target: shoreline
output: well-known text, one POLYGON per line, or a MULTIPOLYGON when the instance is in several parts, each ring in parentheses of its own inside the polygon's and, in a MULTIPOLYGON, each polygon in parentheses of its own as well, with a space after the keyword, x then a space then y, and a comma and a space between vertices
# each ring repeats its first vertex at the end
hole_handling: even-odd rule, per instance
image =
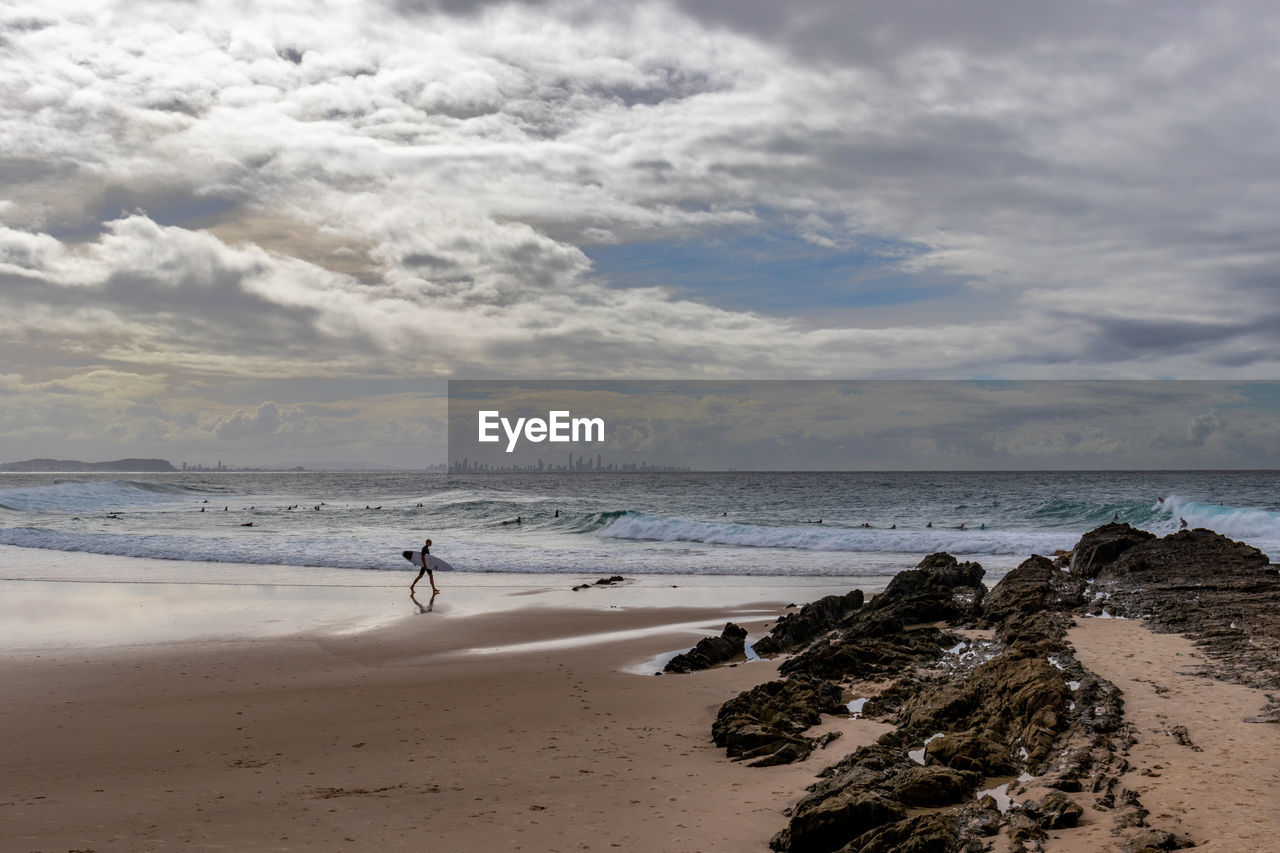
POLYGON ((419 616, 445 619, 546 608, 578 609, 735 607, 753 603, 780 607, 861 586, 872 590, 884 587, 890 576, 634 575, 617 585, 597 586, 598 575, 573 574, 448 572, 436 575, 443 592, 432 602, 429 587, 411 599, 408 588, 416 572, 362 572, 338 569, 203 563, 53 551, 0 545, 0 655, 54 648, 73 650, 154 643, 193 642, 286 636, 301 633, 349 633, 379 628, 419 616))
MULTIPOLYGON (((18 772, 4 780, 0 846, 18 849, 154 850, 182 844, 193 849, 294 850, 406 849, 493 850, 661 849, 674 851, 762 849, 782 817, 783 800, 797 798, 817 768, 811 765, 782 766, 766 774, 726 760, 705 735, 722 699, 772 674, 777 664, 763 661, 686 676, 645 677, 622 669, 697 637, 661 629, 668 624, 722 618, 723 609, 646 608, 623 611, 546 609, 450 619, 448 634, 428 633, 416 619, 350 636, 315 635, 125 649, 94 655, 61 654, 0 660, 11 701, 0 712, 8 737, 0 745, 0 765, 18 772), (540 653, 475 653, 498 638, 531 642, 585 636, 602 628, 656 631, 540 653)), ((883 725, 834 722, 873 740, 883 725)), ((756 628, 770 615, 759 612, 744 622, 756 628)))
POLYGON ((22 849, 160 850, 169 848, 267 850, 502 850, 658 849, 673 851, 836 850, 820 838, 824 808, 844 822, 883 813, 851 850, 894 850, 895 838, 918 837, 959 845, 965 836, 1001 852, 1034 849, 1075 853, 1192 843, 1209 850, 1264 850, 1280 823, 1258 804, 1280 779, 1280 734, 1265 707, 1276 673, 1250 668, 1249 649, 1273 638, 1269 597, 1244 614, 1241 604, 1280 588, 1258 553, 1204 530, 1147 541, 1123 525, 1091 532, 1068 559, 1031 558, 983 595, 980 570, 936 554, 869 601, 844 595, 841 611, 815 594, 806 608, 723 580, 698 588, 637 582, 572 590, 573 575, 553 575, 558 588, 456 587, 475 601, 348 632, 325 629, 98 647, 34 648, 0 655, 0 674, 12 699, 0 711, 8 738, 0 744, 0 846, 22 849), (821 713, 756 749, 712 744, 727 708, 765 683, 837 681, 821 713), (638 674, 731 621, 783 646, 777 657, 658 678, 638 674), (1191 623, 1177 602, 1190 581, 1202 600, 1191 623), (855 810, 891 794, 907 803, 864 814, 855 810), (1157 614, 1153 625, 1122 617, 1157 614), (1217 630, 1226 608, 1233 632, 1217 630), (1002 695, 1016 683, 1026 699, 1002 695))

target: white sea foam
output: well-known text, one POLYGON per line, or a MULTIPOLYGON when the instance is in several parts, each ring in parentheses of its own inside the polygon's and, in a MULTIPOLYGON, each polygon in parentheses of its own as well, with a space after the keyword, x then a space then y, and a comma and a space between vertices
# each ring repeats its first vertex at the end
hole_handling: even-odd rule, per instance
POLYGON ((1191 528, 1203 527, 1239 540, 1263 542, 1280 542, 1280 513, 1258 508, 1243 508, 1191 500, 1173 494, 1157 506, 1164 516, 1157 532, 1171 532, 1177 529, 1180 519, 1185 519, 1191 528))

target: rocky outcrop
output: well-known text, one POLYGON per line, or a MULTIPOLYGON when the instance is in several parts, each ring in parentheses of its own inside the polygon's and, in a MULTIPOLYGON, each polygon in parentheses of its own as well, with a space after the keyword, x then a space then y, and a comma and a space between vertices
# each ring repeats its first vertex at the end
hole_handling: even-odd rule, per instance
MULTIPOLYGON (((906 838, 916 837, 951 844, 957 836, 956 823, 949 817, 940 819, 942 823, 921 825, 917 819, 908 819, 908 808, 945 806, 962 802, 970 796, 982 774, 939 766, 921 766, 909 758, 897 733, 890 733, 871 746, 860 748, 825 772, 825 777, 795 806, 789 825, 772 839, 771 848, 782 853, 823 853, 836 850, 892 850, 906 838)), ((948 845, 937 849, 954 849, 948 845)))
MULTIPOLYGON (((1070 831, 1090 808, 1113 827, 1117 850, 1176 850, 1192 843, 1187 837, 1154 825, 1137 792, 1121 787, 1135 733, 1123 716, 1123 697, 1115 685, 1082 666, 1064 639, 1074 616, 1102 612, 1148 618, 1158 627, 1190 634, 1214 659, 1212 675, 1280 689, 1280 577, 1262 552, 1206 530, 1184 531, 1161 538, 1123 524, 1108 524, 1085 535, 1068 556, 1056 561, 1033 555, 987 592, 981 566, 938 553, 896 576, 883 592, 864 605, 860 594, 823 599, 779 620, 770 636, 776 650, 797 652, 778 668, 787 678, 754 688, 724 705, 712 732, 732 756, 775 763, 808 754, 813 744, 802 733, 825 713, 843 713, 839 681, 878 685, 861 712, 892 724, 895 729, 824 769, 770 843, 778 853, 887 853, 891 851, 982 851, 999 831, 1012 852, 1038 848, 1050 833, 1070 831), (977 797, 978 789, 998 786, 1023 796, 1002 814, 992 796, 977 797), (1027 800, 1020 774, 1029 774, 1047 794, 1027 800), (990 635, 960 637, 953 631, 962 627, 994 628, 990 635)), ((1187 731, 1173 736, 1188 749, 1196 749, 1187 731)))
POLYGON ((966 853, 980 853, 982 846, 975 843, 961 844, 958 822, 955 816, 946 814, 926 814, 878 827, 856 838, 841 850, 851 853, 950 853, 957 850, 966 853))
POLYGON ((827 853, 842 848, 850 841, 887 824, 895 824, 905 820, 907 812, 903 806, 889 799, 873 794, 849 792, 842 792, 801 811, 797 810, 788 827, 772 839, 771 848, 776 851, 805 851, 809 853, 827 853))
POLYGON ((882 593, 877 595, 866 608, 884 617, 898 619, 905 624, 944 621, 960 624, 970 621, 979 614, 986 589, 982 582, 984 571, 980 564, 973 562, 961 563, 948 553, 940 552, 925 557, 915 569, 898 573, 882 593))
POLYGON ((1195 529, 1180 531, 1159 539, 1150 539, 1127 550, 1112 562, 1102 565, 1095 576, 1103 581, 1134 574, 1160 574, 1167 582, 1200 585, 1206 581, 1225 582, 1233 585, 1241 580, 1256 581, 1275 576, 1275 571, 1269 568, 1269 557, 1258 549, 1209 530, 1195 529))
POLYGON ((943 648, 954 645, 960 640, 956 635, 931 627, 909 630, 897 621, 867 620, 838 635, 821 640, 781 665, 780 670, 783 674, 804 674, 835 680, 847 679, 870 680, 886 675, 896 674, 904 669, 939 659, 943 648))
POLYGON ((1080 666, 1063 640, 1071 618, 1063 612, 1011 610, 995 636, 1000 653, 940 671, 908 668, 885 693, 894 696, 877 707, 897 728, 872 746, 861 748, 822 773, 823 778, 795 805, 789 825, 770 842, 776 851, 885 851, 899 849, 982 850, 981 839, 1004 827, 1019 844, 1033 843, 1049 830, 1071 825, 1084 811, 1068 794, 1088 791, 1105 809, 1113 806, 1119 777, 1128 768, 1122 756, 1132 739, 1121 716, 1121 697, 1117 688, 1080 666), (975 793, 987 778, 1011 777, 1029 771, 1057 792, 1001 816, 993 804, 974 801, 975 793), (907 809, 929 808, 946 810, 925 816, 897 815, 887 804, 907 809), (829 818, 849 811, 854 815, 842 823, 829 818))
POLYGON ((1096 578, 1089 589, 1090 597, 1086 610, 1146 619, 1157 629, 1187 634, 1211 656, 1210 674, 1268 690, 1280 689, 1280 574, 1262 551, 1208 530, 1194 529, 1146 540, 1126 549, 1111 562, 1096 566, 1096 578))
POLYGON ((768 682, 743 693, 723 704, 712 727, 713 742, 732 758, 752 761, 751 766, 767 766, 801 760, 809 755, 815 742, 801 733, 820 722, 822 714, 847 714, 840 687, 824 680, 802 676, 768 682))
POLYGON ((978 563, 961 563, 948 554, 940 553, 925 558, 916 569, 898 573, 883 593, 844 619, 840 628, 827 634, 781 666, 783 674, 806 674, 829 679, 871 679, 936 660, 945 648, 960 641, 956 635, 922 624, 945 620, 961 623, 974 622, 980 614, 985 588, 980 581, 984 571, 978 563))
POLYGON ((844 595, 831 595, 803 605, 798 612, 785 615, 779 619, 767 636, 754 644, 753 649, 758 655, 773 655, 788 651, 807 643, 833 629, 846 623, 849 618, 861 608, 864 602, 864 593, 856 589, 844 595))
POLYGON ((585 583, 573 586, 572 591, 579 591, 583 589, 588 589, 594 586, 608 586, 626 582, 625 578, 619 575, 615 575, 608 578, 601 578, 593 583, 585 583))
POLYGON ((1155 535, 1147 531, 1136 529, 1125 523, 1108 523, 1085 534, 1071 551, 1070 570, 1072 574, 1087 579, 1095 578, 1102 568, 1115 562, 1123 553, 1136 545, 1155 539, 1155 535))
POLYGON ((1079 607, 1084 601, 1085 582, 1082 578, 1060 569, 1050 559, 1037 555, 1033 555, 1001 579, 982 600, 982 615, 989 622, 999 622, 1015 614, 1031 614, 1046 610, 1064 610, 1079 607))
POLYGON ((677 655, 665 665, 664 671, 672 673, 687 673, 698 670, 706 669, 744 654, 747 631, 732 622, 726 624, 720 636, 701 639, 689 652, 677 655))

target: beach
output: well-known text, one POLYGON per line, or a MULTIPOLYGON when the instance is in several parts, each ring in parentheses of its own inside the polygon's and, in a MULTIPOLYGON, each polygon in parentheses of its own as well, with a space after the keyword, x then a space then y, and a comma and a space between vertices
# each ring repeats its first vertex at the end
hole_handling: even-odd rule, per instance
MULTIPOLYGON (((555 588, 514 590, 494 585, 450 590, 447 582, 432 611, 404 614, 386 624, 368 624, 369 589, 350 602, 351 618, 270 635, 238 636, 247 620, 228 621, 220 634, 175 637, 171 627, 161 643, 152 624, 139 637, 117 627, 117 645, 51 642, 10 651, 0 663, 5 690, 1 848, 26 850, 303 849, 579 850, 583 849, 762 850, 783 819, 780 811, 811 782, 814 763, 755 770, 730 761, 709 743, 709 727, 722 701, 772 675, 776 665, 761 660, 688 676, 640 674, 647 662, 691 645, 732 618, 756 633, 789 601, 736 601, 728 606, 687 605, 708 593, 672 584, 601 587, 572 592, 569 578, 560 577, 555 588)), ((37 592, 45 607, 58 609, 61 599, 101 595, 100 585, 49 581, 37 592)), ((882 724, 833 719, 830 725, 851 730, 844 742, 879 735, 882 724)), ((336 608, 352 590, 333 587, 306 593, 336 608)), ((263 587, 233 592, 276 603, 291 592, 263 587)), ((398 605, 410 604, 404 586, 372 593, 398 605)), ((712 593, 724 602, 733 588, 722 583, 712 593)), ((195 584, 186 588, 189 600, 209 591, 195 584)), ((146 605, 172 613, 171 598, 146 605)), ((77 617, 63 610, 68 632, 77 617)), ((1 584, 7 599, 17 582, 1 584)))
MULTIPOLYGON (((415 498, 414 484, 371 474, 308 479, 328 492, 306 516, 290 510, 284 480, 32 482, 4 492, 10 539, 39 545, 0 544, 0 726, 0 849, 28 851, 271 850, 624 850, 884 853, 916 837, 942 850, 1266 849, 1279 827, 1258 804, 1280 779, 1274 692, 1280 687, 1280 582, 1262 550, 1207 529, 1169 531, 1170 500, 1144 503, 1142 477, 1123 479, 1123 500, 1023 502, 1030 478, 978 475, 946 488, 957 515, 980 487, 1005 483, 1011 497, 997 531, 868 528, 825 511, 868 484, 867 477, 649 478, 641 501, 628 482, 598 480, 590 500, 506 485, 496 505, 485 481, 415 498), (674 495, 689 512, 717 489, 746 484, 757 503, 729 521, 668 514, 665 539, 647 539, 626 525, 657 525, 650 504, 674 495), (431 518, 450 561, 489 570, 438 572, 436 597, 398 554, 407 527, 431 518), (825 487, 824 525, 773 524, 764 485, 825 487), (671 658, 732 624, 745 630, 740 650, 707 670, 655 676, 671 658), (1089 517, 1147 516, 1155 532, 1118 521, 1073 533, 1089 517), (990 553, 904 553, 939 538, 990 553), (642 509, 601 513, 596 507, 631 497, 642 509), (1069 521, 1042 522, 1036 513, 1069 506, 1069 521), (1029 543, 1061 544, 1052 558, 1029 555, 1029 543), (362 508, 376 494, 399 515, 362 508), (230 509, 201 513, 208 493, 230 509), (528 520, 518 527, 499 523, 513 509, 528 520)), ((1177 510, 1259 531, 1252 542, 1268 546, 1277 529, 1273 512, 1182 501, 1177 510)), ((895 497, 885 516, 942 513, 943 504, 895 497)), ((913 474, 882 486, 892 496, 933 480, 913 474)), ((1247 492, 1262 480, 1233 478, 1247 492)))
MULTIPOLYGON (((1186 636, 1154 632, 1135 619, 1090 619, 1081 621, 1067 636, 1082 663, 1117 684, 1125 695, 1125 717, 1134 727, 1137 740, 1128 755, 1131 766, 1122 783, 1138 792, 1154 820, 1165 821, 1195 842, 1197 849, 1217 851, 1260 851, 1272 849, 1280 832, 1280 817, 1269 801, 1280 782, 1280 734, 1275 723, 1258 719, 1269 698, 1264 690, 1224 682, 1195 671, 1209 662, 1186 636)), ((1096 812, 1076 830, 1059 835, 1046 849, 1065 851, 1103 850, 1113 839, 1111 822, 1096 812)))

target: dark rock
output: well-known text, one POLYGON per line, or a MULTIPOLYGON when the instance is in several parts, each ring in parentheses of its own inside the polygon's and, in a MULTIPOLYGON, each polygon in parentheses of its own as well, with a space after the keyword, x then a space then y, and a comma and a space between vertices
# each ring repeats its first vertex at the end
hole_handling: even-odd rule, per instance
POLYGON ((815 740, 815 748, 826 749, 829 745, 843 736, 843 732, 837 730, 828 732, 815 740))
POLYGON ((969 838, 980 838, 992 836, 998 832, 1004 821, 1004 817, 1000 812, 994 799, 986 794, 978 803, 970 803, 957 810, 957 820, 961 830, 961 834, 969 838))
POLYGON ((830 682, 801 676, 768 682, 745 692, 723 704, 712 727, 713 740, 730 758, 744 757, 749 753, 754 757, 782 752, 781 758, 789 761, 804 758, 812 747, 809 740, 800 733, 819 722, 823 713, 843 713, 847 711, 840 688, 830 682))
POLYGON ((802 673, 829 679, 872 679, 885 674, 895 674, 906 668, 933 661, 940 657, 943 649, 959 642, 960 637, 931 627, 886 633, 882 636, 867 637, 863 628, 869 628, 878 633, 886 628, 885 621, 871 619, 833 637, 821 640, 782 664, 779 669, 784 674, 802 673))
POLYGON ((1006 648, 1017 648, 1024 654, 1041 654, 1046 656, 1056 650, 1062 650, 1062 644, 1067 630, 1071 623, 1070 617, 1062 614, 1041 611, 1028 614, 1016 613, 1010 614, 997 628, 995 639, 1006 648))
POLYGON ((1038 813, 1040 826, 1045 829, 1060 829, 1075 826, 1083 813, 1083 808, 1064 794, 1058 791, 1053 791, 1043 798, 1037 805, 1036 812, 1038 813))
POLYGON ((1059 569, 1047 558, 1034 555, 1003 577, 983 600, 982 607, 983 616, 989 621, 997 622, 1013 614, 1034 614, 1046 609, 1063 610, 1078 607, 1083 603, 1084 580, 1059 569))
POLYGON ((1008 824, 1008 836, 1011 842, 1016 846, 1018 842, 1037 841, 1045 838, 1046 834, 1039 824, 1038 817, 1033 813, 1021 808, 1011 808, 1006 817, 1008 824))
POLYGON ((1070 563, 1070 573, 1086 579, 1096 578, 1102 568, 1112 563, 1122 554, 1134 546, 1155 538, 1150 532, 1134 528, 1125 523, 1108 523, 1085 534, 1072 549, 1070 563))
POLYGON ((1182 725, 1176 725, 1169 732, 1179 744, 1188 748, 1195 752, 1200 752, 1204 750, 1192 741, 1188 729, 1182 725))
POLYGON ((1124 848, 1127 853, 1155 853, 1155 851, 1169 851, 1196 847, 1195 842, 1188 836, 1158 829, 1147 828, 1131 834, 1127 839, 1124 848))
MULTIPOLYGON (((938 814, 927 814, 879 827, 861 835, 842 848, 840 853, 954 853, 971 849, 959 844, 954 817, 938 814)), ((972 849, 982 850, 980 845, 972 849)))
POLYGON ((1116 829, 1141 828, 1148 826, 1146 819, 1150 813, 1148 809, 1143 806, 1136 791, 1125 789, 1120 792, 1119 801, 1112 815, 1112 822, 1116 829))
POLYGON ((612 585, 625 582, 626 578, 616 575, 608 578, 601 578, 593 583, 585 583, 573 586, 571 590, 576 591, 584 589, 588 589, 594 586, 603 586, 612 585))
POLYGON ((877 827, 906 819, 906 810, 899 804, 880 796, 862 793, 848 793, 828 798, 803 811, 797 809, 788 826, 770 841, 771 849, 784 853, 828 853, 842 847, 851 840, 877 827))
POLYGON ((1009 750, 1001 743, 971 730, 957 734, 947 734, 928 743, 925 752, 926 765, 936 764, 962 771, 976 772, 984 776, 998 776, 1013 775, 1016 769, 1009 750))
POLYGON ((948 684, 919 696, 903 709, 905 728, 917 731, 928 729, 974 730, 983 738, 1003 743, 1021 743, 1027 752, 1029 762, 1041 762, 1048 756, 1058 733, 1065 729, 1070 695, 1061 673, 1041 656, 1020 656, 1008 650, 1004 655, 976 668, 964 682, 948 684))
POLYGON ((940 552, 928 556, 922 560, 916 569, 900 572, 891 580, 884 592, 874 597, 868 606, 876 611, 888 614, 908 625, 942 620, 961 621, 979 614, 985 589, 981 582, 984 572, 980 564, 973 562, 960 563, 951 555, 940 552))
POLYGON ((963 771, 941 766, 917 766, 900 771, 893 779, 891 793, 894 799, 908 806, 941 806, 959 802, 968 798, 976 788, 977 783, 981 778, 981 774, 970 771, 963 771))
POLYGON ((1267 577, 1274 578, 1274 572, 1268 572, 1269 557, 1258 549, 1205 529, 1182 530, 1159 539, 1151 538, 1127 550, 1113 562, 1104 566, 1097 576, 1101 579, 1141 573, 1160 575, 1166 582, 1187 583, 1226 581, 1233 584, 1242 579, 1260 581, 1265 587, 1267 577))
POLYGON ((814 748, 812 742, 805 738, 799 736, 762 746, 742 756, 743 760, 757 758, 748 764, 749 767, 765 767, 791 763, 807 758, 814 748))
MULTIPOLYGON (((1116 686, 1084 668, 1064 640, 1074 612, 1087 607, 1149 618, 1164 629, 1188 632, 1218 662, 1218 672, 1270 689, 1280 688, 1280 577, 1257 550, 1201 529, 1159 538, 1117 523, 1085 534, 1068 561, 1031 557, 986 593, 980 566, 937 553, 894 578, 883 594, 843 615, 816 612, 777 626, 770 637, 795 638, 799 652, 779 667, 788 677, 723 706, 712 733, 730 753, 769 763, 792 760, 814 745, 802 732, 820 717, 819 704, 840 712, 837 679, 892 680, 864 705, 864 714, 890 719, 897 728, 823 770, 807 794, 788 811, 789 825, 770 842, 775 851, 867 853, 914 850, 977 851, 1004 826, 1012 852, 1037 848, 1049 832, 1076 826, 1084 811, 1066 792, 1075 792, 1111 814, 1119 844, 1136 851, 1179 849, 1191 840, 1147 825, 1149 814, 1135 791, 1121 788, 1135 731, 1123 718, 1123 697, 1116 686), (989 776, 1010 776, 1031 770, 1050 791, 1038 802, 1024 802, 1002 815, 989 795, 975 802, 971 793, 989 776), (943 655, 962 638, 930 624, 941 621, 953 626, 995 626, 995 638, 971 642, 975 654, 943 655), (923 767, 906 756, 928 736, 942 732, 925 747, 923 767)), ((1170 735, 1194 749, 1187 731, 1172 728, 1170 735)))
POLYGON ((888 784, 896 774, 909 767, 919 766, 906 757, 906 746, 896 732, 890 731, 871 745, 860 747, 820 774, 825 780, 813 786, 810 794, 799 802, 801 807, 834 794, 852 785, 868 789, 888 789, 888 784))
POLYGON ((1264 552, 1205 529, 1186 530, 1137 544, 1100 570, 1093 588, 1095 610, 1104 607, 1115 615, 1139 616, 1148 619, 1157 629, 1188 634, 1216 662, 1207 668, 1210 675, 1264 689, 1280 688, 1280 577, 1264 552))
POLYGON ((726 623, 721 636, 701 639, 689 652, 678 655, 668 662, 664 668, 664 672, 685 673, 705 669, 744 654, 747 631, 733 623, 726 623))
POLYGON ((854 590, 844 595, 832 595, 804 605, 797 613, 786 614, 779 619, 768 635, 753 645, 756 654, 771 655, 787 651, 804 644, 842 624, 864 604, 864 593, 860 590, 854 590))

